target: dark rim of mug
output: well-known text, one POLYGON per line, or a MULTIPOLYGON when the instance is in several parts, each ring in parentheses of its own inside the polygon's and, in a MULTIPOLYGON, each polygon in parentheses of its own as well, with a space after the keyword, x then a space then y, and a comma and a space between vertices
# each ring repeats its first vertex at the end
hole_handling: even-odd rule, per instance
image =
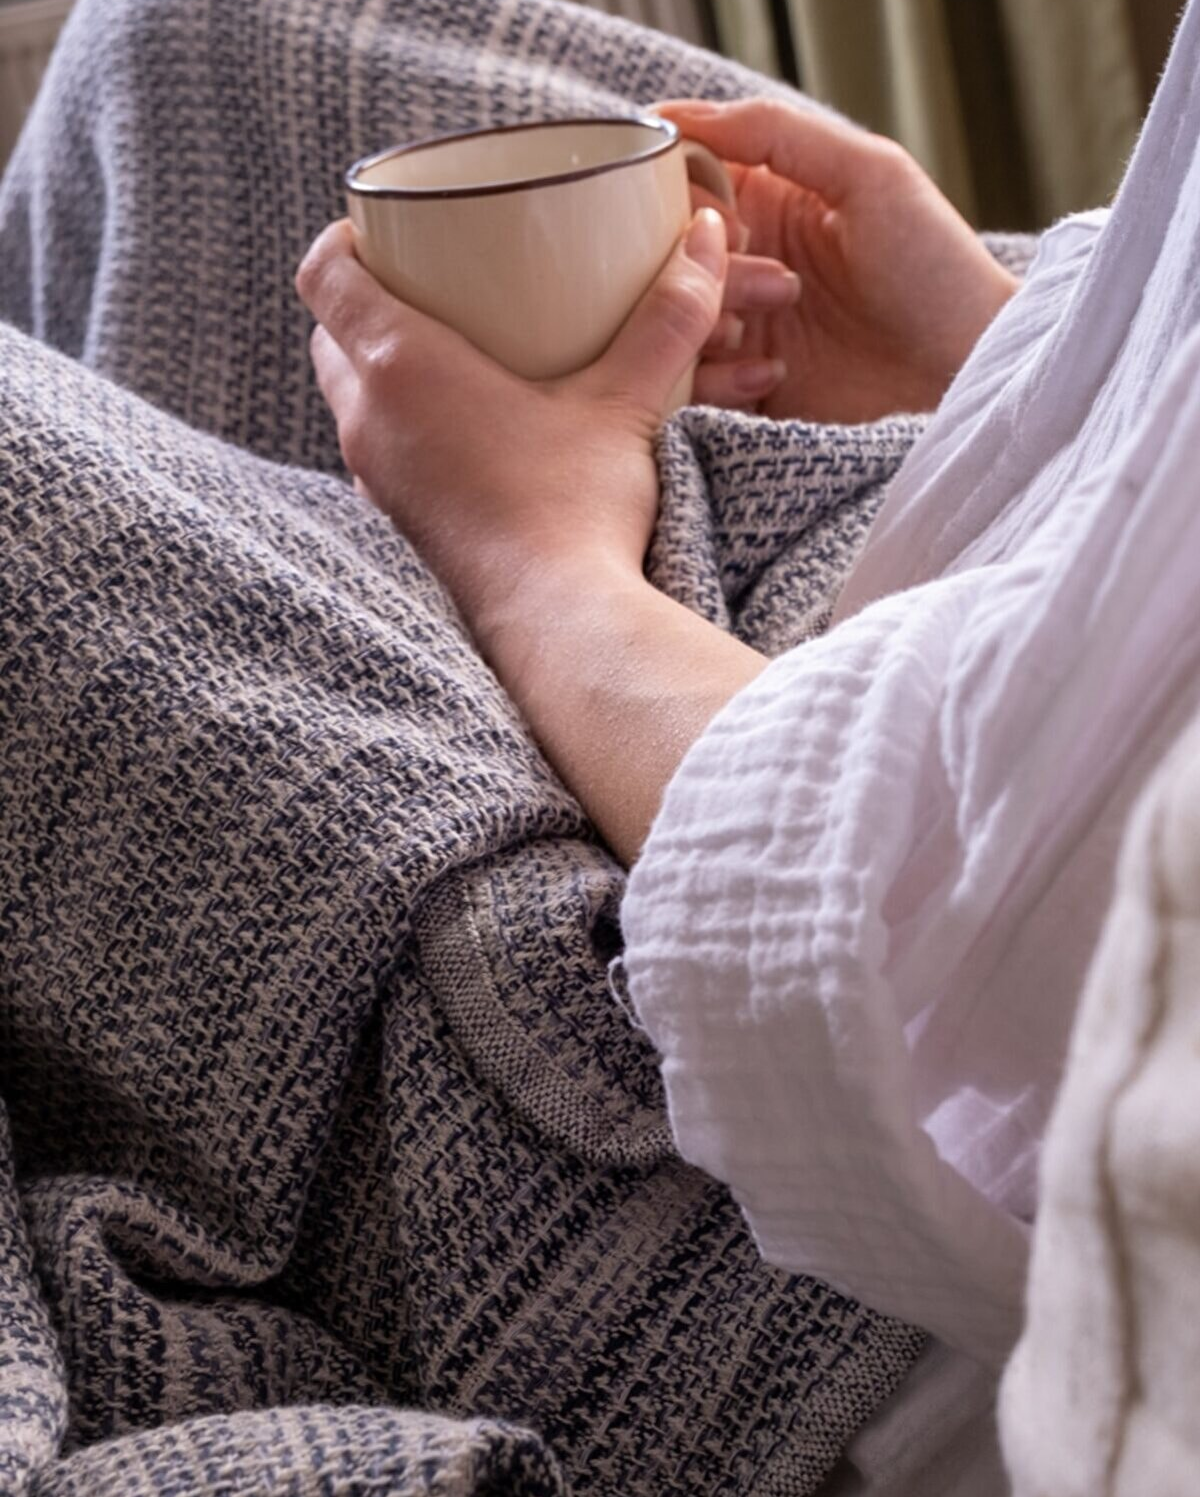
POLYGON ((349 191, 362 197, 416 200, 473 197, 520 191, 583 180, 633 163, 646 161, 664 153, 679 143, 681 137, 677 126, 671 121, 650 115, 579 117, 530 122, 498 127, 485 127, 430 137, 383 150, 356 161, 345 174, 345 182, 349 191), (452 142, 490 135, 542 128, 632 124, 651 128, 664 137, 642 151, 597 165, 546 176, 519 178, 493 183, 435 188, 413 188, 365 183, 357 180, 359 174, 387 159, 452 142))

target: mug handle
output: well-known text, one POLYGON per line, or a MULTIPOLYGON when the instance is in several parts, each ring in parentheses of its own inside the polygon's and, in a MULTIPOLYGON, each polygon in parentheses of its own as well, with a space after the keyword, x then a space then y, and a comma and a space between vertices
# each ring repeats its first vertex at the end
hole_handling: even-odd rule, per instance
POLYGON ((710 192, 736 214, 738 205, 732 181, 722 161, 709 149, 697 141, 681 137, 681 145, 685 158, 689 178, 710 192))

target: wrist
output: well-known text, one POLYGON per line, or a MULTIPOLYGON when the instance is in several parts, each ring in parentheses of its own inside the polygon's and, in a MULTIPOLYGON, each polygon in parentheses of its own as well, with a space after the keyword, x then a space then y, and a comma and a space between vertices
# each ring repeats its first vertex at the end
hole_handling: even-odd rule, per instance
POLYGON ((966 361, 983 335, 1019 288, 1021 281, 988 254, 986 274, 980 277, 976 294, 964 307, 962 326, 953 358, 956 373, 966 361))
POLYGON ((506 603, 477 625, 482 651, 551 762, 616 854, 626 865, 636 857, 668 782, 689 747, 719 709, 767 664, 762 656, 649 584, 639 570, 605 550, 590 555, 585 550, 527 570, 520 584, 507 590, 506 603))
POLYGON ((514 696, 522 696, 552 635, 558 641, 590 638, 597 644, 615 619, 632 620, 646 602, 659 596, 633 561, 605 547, 592 550, 575 549, 514 556, 498 553, 490 559, 488 585, 477 589, 473 605, 464 614, 483 656, 514 696))

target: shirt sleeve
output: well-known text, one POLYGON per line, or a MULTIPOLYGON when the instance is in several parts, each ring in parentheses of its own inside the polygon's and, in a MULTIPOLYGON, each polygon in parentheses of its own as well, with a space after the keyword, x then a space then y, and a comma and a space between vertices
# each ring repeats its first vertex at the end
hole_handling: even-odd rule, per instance
POLYGON ((813 1275, 992 1364, 1007 1356, 1020 1326, 1039 1143, 1058 1082, 1077 999, 1109 896, 1113 864, 1128 807, 1158 755, 1197 704, 1200 596, 1191 574, 1200 539, 1193 475, 1200 450, 1200 337, 1187 343, 1147 419, 1110 469, 1078 484, 1007 561, 965 570, 873 603, 820 639, 778 659, 720 713, 681 765, 630 881, 623 912, 630 996, 660 1054, 673 1127, 683 1156, 730 1184, 768 1260, 813 1275))

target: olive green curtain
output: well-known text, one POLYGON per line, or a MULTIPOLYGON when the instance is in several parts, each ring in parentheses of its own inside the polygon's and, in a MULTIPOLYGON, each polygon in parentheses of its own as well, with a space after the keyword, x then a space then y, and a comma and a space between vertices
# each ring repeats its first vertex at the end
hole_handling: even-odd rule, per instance
POLYGON ((777 71, 776 25, 787 14, 803 87, 861 122, 903 141, 971 220, 982 227, 1038 228, 1064 213, 1105 202, 1119 180, 1168 47, 1183 0, 782 0, 714 0, 713 13, 722 49, 767 72, 777 71))
POLYGON ((1182 0, 787 0, 804 84, 810 92, 907 145, 972 221, 986 227, 1038 227, 1069 211, 1105 202, 1121 178, 1182 0))
POLYGON ((712 0, 713 19, 721 51, 769 76, 780 76, 780 45, 768 0, 712 0))

